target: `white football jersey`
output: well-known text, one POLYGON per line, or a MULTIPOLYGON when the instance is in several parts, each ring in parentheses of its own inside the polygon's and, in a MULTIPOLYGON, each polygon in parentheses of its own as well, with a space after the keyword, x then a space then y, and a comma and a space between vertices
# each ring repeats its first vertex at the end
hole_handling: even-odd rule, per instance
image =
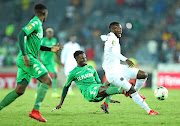
POLYGON ((71 70, 73 70, 77 65, 77 63, 75 59, 74 60, 74 55, 75 51, 80 50, 80 46, 79 44, 75 42, 76 43, 69 42, 65 44, 63 50, 62 48, 61 57, 61 61, 64 65, 64 67, 65 75, 67 76, 71 70))
POLYGON ((125 61, 128 59, 122 55, 121 52, 121 48, 119 42, 119 38, 117 38, 115 34, 111 32, 105 37, 103 34, 101 37, 102 40, 105 40, 104 51, 104 58, 102 66, 105 72, 108 71, 112 71, 117 69, 117 66, 119 69, 120 64, 120 60, 125 61))

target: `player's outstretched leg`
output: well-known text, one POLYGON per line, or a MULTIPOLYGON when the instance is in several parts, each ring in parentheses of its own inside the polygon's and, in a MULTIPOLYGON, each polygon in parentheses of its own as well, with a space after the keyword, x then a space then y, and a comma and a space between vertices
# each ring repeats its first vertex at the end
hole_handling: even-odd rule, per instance
POLYGON ((131 86, 131 84, 125 79, 127 78, 121 77, 116 77, 114 81, 113 80, 113 84, 117 86, 118 88, 122 88, 123 90, 129 94, 130 94, 130 95, 136 104, 137 104, 142 108, 150 115, 156 115, 160 113, 154 111, 150 109, 146 102, 142 99, 138 93, 138 91, 137 93, 133 86, 131 86))
POLYGON ((146 81, 148 77, 148 74, 140 70, 139 69, 137 76, 137 78, 136 83, 134 88, 138 93, 139 91, 142 87, 146 81))
POLYGON ((116 103, 121 103, 118 101, 110 100, 112 99, 112 95, 117 94, 122 94, 123 90, 121 90, 119 91, 117 87, 113 85, 110 84, 109 86, 108 84, 106 85, 102 88, 102 91, 100 88, 99 93, 99 95, 105 96, 103 95, 107 96, 105 101, 100 107, 105 113, 109 114, 108 107, 109 102, 116 103))
POLYGON ((37 94, 37 96, 33 110, 30 112, 29 117, 30 117, 42 122, 46 122, 47 120, 42 117, 40 112, 39 111, 40 106, 45 97, 46 94, 49 87, 52 83, 52 79, 50 78, 49 74, 48 74, 44 76, 41 80, 42 83, 38 89, 37 94))
POLYGON ((150 109, 147 103, 142 99, 138 93, 139 92, 135 92, 137 91, 133 88, 135 87, 131 87, 129 91, 128 92, 130 95, 131 93, 131 96, 135 103, 137 104, 142 108, 150 115, 156 115, 160 113, 154 111, 150 109))
POLYGON ((26 87, 25 85, 18 84, 15 90, 14 90, 5 96, 5 97, 0 103, 0 110, 1 110, 5 107, 12 103, 15 99, 22 95, 25 91, 26 87))

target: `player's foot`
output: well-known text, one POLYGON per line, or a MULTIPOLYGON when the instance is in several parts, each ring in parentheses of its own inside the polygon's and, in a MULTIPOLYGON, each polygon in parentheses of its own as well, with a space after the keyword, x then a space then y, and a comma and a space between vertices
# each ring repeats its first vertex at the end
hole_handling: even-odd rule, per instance
POLYGON ((100 107, 105 113, 109 114, 108 108, 108 104, 104 102, 100 107))
POLYGON ((160 113, 158 112, 153 111, 155 110, 150 110, 149 114, 147 115, 158 115, 160 113))
POLYGON ((40 112, 33 109, 29 114, 29 117, 32 118, 36 119, 38 121, 43 122, 47 122, 47 120, 42 117, 40 112))
POLYGON ((140 94, 139 94, 142 99, 146 99, 146 96, 144 96, 140 94))
POLYGON ((57 92, 53 92, 51 96, 51 97, 55 98, 59 98, 60 96, 57 92))

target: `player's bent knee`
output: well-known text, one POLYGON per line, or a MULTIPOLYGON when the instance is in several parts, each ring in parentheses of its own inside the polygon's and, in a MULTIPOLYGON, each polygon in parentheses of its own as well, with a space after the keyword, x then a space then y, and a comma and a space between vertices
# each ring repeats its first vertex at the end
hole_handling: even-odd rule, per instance
POLYGON ((145 72, 145 78, 148 78, 148 73, 145 72))
POLYGON ((54 80, 55 79, 57 78, 57 74, 55 72, 53 75, 54 80))
POLYGON ((25 90, 23 87, 17 87, 15 90, 16 93, 20 96, 24 94, 25 90))
POLYGON ((50 86, 52 84, 52 80, 53 79, 49 78, 45 80, 44 83, 50 86))
POLYGON ((127 93, 132 94, 136 92, 136 91, 132 85, 130 89, 127 93))

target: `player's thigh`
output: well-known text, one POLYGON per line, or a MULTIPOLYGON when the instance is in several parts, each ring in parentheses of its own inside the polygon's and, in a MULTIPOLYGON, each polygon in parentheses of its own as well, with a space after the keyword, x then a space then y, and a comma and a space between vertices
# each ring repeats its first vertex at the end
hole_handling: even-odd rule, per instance
POLYGON ((137 76, 139 69, 132 67, 124 66, 123 72, 123 76, 129 81, 129 79, 136 79, 137 77, 137 76))
POLYGON ((131 87, 131 85, 125 77, 120 74, 121 75, 118 75, 116 76, 111 84, 112 84, 117 87, 118 87, 118 90, 122 89, 126 91, 129 91, 131 87))
POLYGON ((43 64, 38 60, 32 56, 30 55, 28 55, 30 60, 30 66, 28 67, 24 66, 24 64, 20 63, 18 64, 24 72, 30 76, 35 78, 39 80, 41 80, 44 76, 48 74, 47 70, 43 64))
POLYGON ((29 83, 32 78, 28 73, 27 75, 27 71, 26 73, 22 68, 18 67, 17 78, 17 85, 23 85, 28 86, 29 83))
POLYGON ((89 101, 90 102, 95 101, 99 99, 100 99, 102 98, 97 98, 97 97, 99 90, 99 88, 103 85, 99 84, 94 84, 89 87, 87 89, 84 95, 85 99, 89 101))

